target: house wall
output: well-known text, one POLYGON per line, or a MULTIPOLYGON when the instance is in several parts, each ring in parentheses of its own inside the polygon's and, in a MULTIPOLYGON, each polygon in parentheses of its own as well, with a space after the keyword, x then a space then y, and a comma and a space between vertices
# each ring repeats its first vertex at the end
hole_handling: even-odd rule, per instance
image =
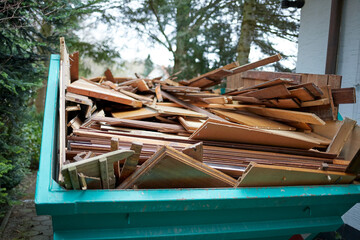
MULTIPOLYGON (((296 72, 301 73, 306 73, 325 74, 325 68, 330 17, 331 0, 306 0, 305 4, 301 11, 301 18, 299 38, 298 55, 296 72)), ((337 70, 336 74, 343 76, 342 81, 342 87, 356 87, 357 104, 342 104, 339 111, 342 116, 356 119, 360 125, 360 13, 360 0, 345 0, 343 4, 340 34, 340 40, 338 52, 337 66, 337 70)), ((343 216, 344 222, 360 231, 360 202, 343 216)))

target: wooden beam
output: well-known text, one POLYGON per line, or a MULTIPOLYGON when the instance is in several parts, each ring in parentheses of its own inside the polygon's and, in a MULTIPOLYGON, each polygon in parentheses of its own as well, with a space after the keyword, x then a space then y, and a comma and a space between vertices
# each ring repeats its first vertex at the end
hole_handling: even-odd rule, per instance
POLYGON ((350 135, 352 131, 356 124, 356 121, 353 120, 348 118, 345 118, 342 124, 335 135, 332 141, 325 152, 339 155, 342 149, 350 135))
POLYGON ((130 150, 134 151, 134 154, 130 157, 126 159, 122 168, 119 182, 121 183, 122 182, 127 178, 136 170, 143 145, 144 144, 137 142, 133 142, 130 148, 130 150))
POLYGON ((203 143, 201 142, 198 143, 193 145, 182 150, 183 153, 198 161, 203 162, 203 143))
POLYGON ((70 77, 72 82, 78 80, 79 78, 79 51, 75 52, 69 56, 70 64, 70 77))
POLYGON ((258 61, 240 66, 232 69, 233 73, 229 75, 232 75, 237 74, 243 72, 256 68, 262 66, 279 61, 282 58, 280 54, 276 54, 276 55, 271 56, 267 58, 262 59, 258 61))
POLYGON ((109 189, 110 184, 109 183, 109 178, 108 167, 107 158, 100 158, 99 161, 100 175, 103 189, 109 189))

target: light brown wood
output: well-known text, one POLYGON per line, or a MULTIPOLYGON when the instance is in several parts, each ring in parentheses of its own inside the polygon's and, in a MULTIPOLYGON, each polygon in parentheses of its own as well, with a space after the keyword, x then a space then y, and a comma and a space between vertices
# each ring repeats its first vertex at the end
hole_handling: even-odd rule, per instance
POLYGON ((115 118, 124 119, 132 119, 136 120, 154 117, 160 114, 155 110, 152 109, 148 107, 144 107, 142 108, 128 111, 116 112, 112 112, 112 116, 115 118))
POLYGON ((236 96, 231 96, 232 100, 238 101, 246 103, 257 104, 263 104, 263 101, 260 100, 256 98, 252 97, 248 97, 240 95, 236 96))
POLYGON ((71 125, 72 129, 79 129, 82 124, 82 122, 78 116, 77 116, 70 121, 69 122, 67 125, 69 128, 71 125))
POLYGON ((228 99, 226 97, 220 96, 218 97, 202 98, 203 101, 209 104, 225 104, 229 103, 228 99))
POLYGON ((112 82, 116 82, 114 79, 113 75, 110 69, 108 68, 104 73, 105 76, 107 80, 112 82))
POLYGON ((123 89, 118 89, 119 92, 133 98, 146 103, 149 103, 153 101, 153 99, 151 98, 136 94, 129 91, 127 91, 123 89))
POLYGON ((333 89, 331 90, 333 99, 335 105, 342 104, 356 103, 356 92, 354 87, 350 88, 333 89))
POLYGON ((70 75, 71 81, 74 81, 79 79, 79 53, 78 51, 73 53, 69 56, 70 64, 70 75))
POLYGON ((182 154, 183 153, 198 161, 203 162, 203 143, 201 142, 196 144, 195 144, 182 150, 182 154))
POLYGON ((318 106, 329 105, 330 103, 330 102, 329 98, 324 98, 320 99, 312 101, 303 102, 301 103, 301 107, 309 107, 318 106))
POLYGON ((237 74, 243 72, 259 67, 275 62, 279 61, 282 58, 280 54, 277 54, 260 60, 252 63, 247 64, 231 69, 233 72, 231 75, 237 74))
POLYGON ((140 189, 155 188, 190 188, 213 187, 232 187, 236 184, 236 180, 227 175, 208 166, 170 147, 164 146, 158 151, 120 185, 118 189, 125 189, 132 188, 135 186, 140 189))
POLYGON ((268 100, 270 104, 270 106, 279 108, 290 109, 300 108, 300 105, 297 99, 289 98, 285 98, 287 99, 272 99, 268 100))
POLYGON ((191 133, 197 130, 205 121, 204 119, 194 118, 190 118, 178 117, 179 121, 184 128, 190 133, 191 133))
MULTIPOLYGON (((121 170, 120 165, 120 161, 115 162, 113 163, 115 178, 116 176, 116 182, 118 182, 118 180, 120 177, 120 172, 121 170)), ((111 138, 110 146, 110 150, 112 151, 116 151, 119 150, 119 140, 116 138, 111 138)))
POLYGON ((331 144, 328 147, 326 151, 328 153, 336 154, 339 155, 342 149, 350 135, 352 131, 356 124, 356 121, 353 120, 348 118, 345 118, 341 126, 340 127, 332 140, 331 144))
POLYGON ((254 163, 250 163, 248 167, 240 178, 236 187, 247 187, 270 186, 283 186, 306 185, 345 184, 351 183, 354 179, 355 175, 351 174, 329 171, 318 170, 298 168, 279 166, 273 166, 254 163))
POLYGON ((234 112, 219 110, 212 110, 212 112, 222 117, 227 120, 237 123, 262 129, 266 129, 287 130, 297 130, 294 128, 278 122, 274 121, 268 119, 257 115, 244 112, 234 112))
POLYGON ((311 113, 294 111, 281 109, 267 108, 248 106, 246 109, 249 111, 262 116, 273 117, 273 118, 280 119, 288 121, 300 122, 309 123, 317 125, 325 125, 325 122, 317 116, 316 115, 311 113))
POLYGON ((159 114, 166 115, 185 116, 193 117, 206 118, 207 116, 207 115, 190 110, 182 108, 175 107, 171 107, 155 105, 156 106, 149 106, 152 108, 156 110, 159 114))
POLYGON ((131 85, 132 87, 136 87, 139 91, 143 92, 145 91, 149 91, 149 88, 145 81, 141 79, 137 80, 135 80, 131 85))
POLYGON ((163 98, 161 94, 161 86, 162 85, 158 84, 155 89, 155 91, 158 102, 163 102, 163 98))
POLYGON ((135 107, 141 107, 142 103, 141 102, 130 97, 110 89, 106 89, 94 83, 90 83, 82 79, 76 81, 69 85, 67 89, 68 91, 73 93, 87 96, 101 99, 114 102, 121 103, 127 105, 129 105, 135 107))
POLYGON ((320 145, 320 143, 312 138, 307 138, 303 136, 299 136, 291 135, 291 131, 286 131, 286 133, 283 131, 267 130, 261 129, 229 123, 215 123, 212 119, 208 119, 202 126, 189 137, 189 139, 218 141, 231 142, 254 144, 297 148, 305 149, 309 149, 314 147, 320 145))
POLYGON ((287 97, 291 95, 291 94, 284 85, 274 85, 276 86, 272 86, 258 90, 242 94, 242 96, 254 97, 258 99, 269 99, 274 98, 287 97))
POLYGON ((290 89, 291 96, 294 97, 298 98, 298 99, 303 102, 316 100, 315 99, 315 95, 314 97, 306 88, 302 87, 303 88, 299 88, 291 90, 290 89))

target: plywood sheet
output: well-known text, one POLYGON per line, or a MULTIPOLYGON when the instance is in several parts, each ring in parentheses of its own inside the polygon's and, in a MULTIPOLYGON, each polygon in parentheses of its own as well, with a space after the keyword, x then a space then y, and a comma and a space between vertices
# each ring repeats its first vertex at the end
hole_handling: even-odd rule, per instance
POLYGON ((298 168, 278 166, 273 166, 254 163, 250 163, 249 167, 245 170, 244 174, 240 178, 237 187, 246 187, 269 186, 284 186, 307 185, 347 184, 352 182, 356 175, 351 174, 329 171, 318 170, 298 168))
POLYGON ((224 187, 232 187, 236 185, 236 180, 227 175, 208 166, 170 147, 163 146, 163 147, 144 163, 118 187, 120 189, 137 188, 141 189, 156 188, 189 188, 224 187))
MULTIPOLYGON (((234 124, 212 122, 209 118, 200 128, 189 137, 190 139, 219 141, 232 142, 253 144, 298 148, 305 149, 309 149, 314 147, 320 145, 320 142, 314 140, 314 139, 290 135, 285 134, 284 131, 274 132, 274 130, 262 130, 251 127, 245 126, 238 126, 234 124)), ((289 130, 285 132, 291 133, 289 130)))
POLYGON ((157 111, 147 107, 145 107, 143 108, 137 109, 129 111, 116 112, 112 112, 112 116, 116 118, 125 119, 132 119, 136 120, 154 117, 158 115, 158 113, 157 111))

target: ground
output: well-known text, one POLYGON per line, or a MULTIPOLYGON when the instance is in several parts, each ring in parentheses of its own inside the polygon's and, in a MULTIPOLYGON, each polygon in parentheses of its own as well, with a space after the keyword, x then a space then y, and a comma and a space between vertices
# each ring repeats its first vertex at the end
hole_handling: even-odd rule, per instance
POLYGON ((35 194, 36 178, 36 171, 27 176, 17 188, 18 191, 24 193, 20 200, 13 206, 8 214, 8 220, 5 216, 2 226, 4 229, 0 228, 0 239, 7 240, 48 240, 53 239, 52 222, 50 216, 37 216, 36 213, 34 199, 35 194))

